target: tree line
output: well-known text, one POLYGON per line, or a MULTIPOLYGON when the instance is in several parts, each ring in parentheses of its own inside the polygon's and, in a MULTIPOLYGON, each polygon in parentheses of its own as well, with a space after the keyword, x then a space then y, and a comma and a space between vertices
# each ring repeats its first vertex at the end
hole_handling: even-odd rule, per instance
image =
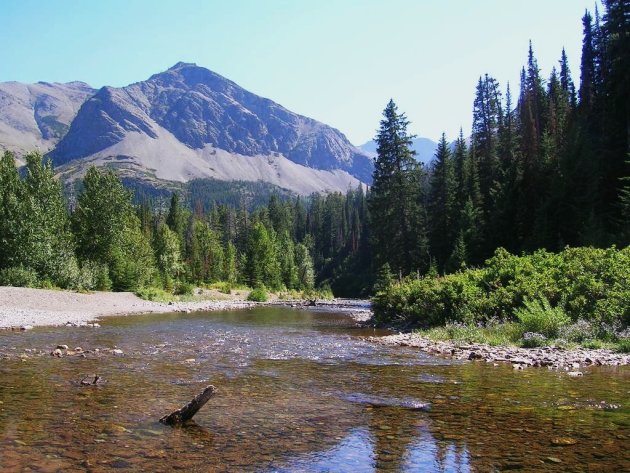
POLYGON ((431 169, 425 170, 413 157, 407 119, 392 100, 386 107, 376 139, 378 145, 373 184, 368 204, 372 237, 373 267, 404 275, 431 272, 452 272, 466 266, 478 266, 499 247, 518 253, 543 248, 555 252, 567 246, 624 246, 630 243, 630 60, 630 3, 626 0, 606 0, 606 15, 586 13, 583 18, 583 39, 579 89, 575 87, 564 49, 546 81, 542 78, 531 42, 515 105, 509 83, 503 93, 497 80, 486 74, 479 78, 474 101, 472 134, 468 143, 462 132, 452 144, 442 135, 431 169))
POLYGON ((173 290, 192 284, 224 283, 228 287, 241 284, 272 289, 310 290, 316 286, 329 285, 337 296, 369 295, 380 281, 399 276, 446 273, 481 264, 500 246, 515 254, 540 248, 555 252, 567 246, 624 246, 630 243, 630 87, 629 0, 605 0, 606 15, 585 13, 579 89, 575 87, 564 49, 546 81, 542 77, 531 43, 515 104, 509 83, 503 93, 497 81, 487 74, 479 78, 473 105, 473 128, 469 142, 462 133, 450 144, 443 134, 429 170, 414 159, 407 119, 392 100, 385 108, 376 139, 378 145, 372 187, 305 197, 271 194, 266 203, 255 206, 238 204, 233 195, 228 203, 209 202, 217 194, 208 183, 200 183, 186 196, 174 192, 167 206, 146 196, 137 202, 112 170, 91 168, 85 176, 78 198, 69 207, 50 163, 37 154, 27 155, 24 170, 17 170, 12 154, 6 152, 0 161, 0 283, 123 290, 154 285, 173 290))
POLYGON ((219 283, 227 289, 238 285, 275 290, 312 291, 318 274, 320 285, 333 282, 339 288, 339 266, 359 255, 359 249, 365 247, 365 236, 360 235, 366 211, 366 197, 362 186, 345 194, 337 193, 290 198, 271 195, 267 203, 253 210, 226 204, 214 204, 208 209, 199 201, 194 205, 186 205, 179 193, 173 193, 167 207, 147 197, 135 205, 132 193, 111 169, 90 168, 84 177, 81 192, 70 206, 50 162, 37 153, 27 154, 25 169, 19 170, 11 153, 6 151, 0 161, 0 280, 2 284, 83 289, 130 290, 153 286, 177 292, 181 287, 219 283))

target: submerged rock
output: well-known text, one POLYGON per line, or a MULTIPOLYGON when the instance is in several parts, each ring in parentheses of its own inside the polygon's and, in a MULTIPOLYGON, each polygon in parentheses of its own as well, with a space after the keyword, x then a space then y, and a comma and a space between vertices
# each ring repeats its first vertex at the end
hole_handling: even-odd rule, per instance
POLYGON ((430 403, 420 401, 410 398, 405 398, 385 397, 355 393, 347 395, 341 397, 348 401, 366 405, 372 407, 384 407, 401 408, 411 410, 417 410, 426 411, 430 410, 430 403))

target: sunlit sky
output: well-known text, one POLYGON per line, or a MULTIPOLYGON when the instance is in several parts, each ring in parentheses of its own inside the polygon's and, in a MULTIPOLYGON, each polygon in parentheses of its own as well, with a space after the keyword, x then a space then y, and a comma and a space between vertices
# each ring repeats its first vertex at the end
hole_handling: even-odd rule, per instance
POLYGON ((310 116, 342 130, 355 145, 373 138, 384 107, 391 97, 411 121, 410 132, 436 140, 444 130, 451 140, 461 128, 469 135, 475 86, 480 74, 488 73, 499 80, 504 90, 508 80, 517 96, 519 72, 525 62, 530 38, 544 77, 557 64, 563 45, 567 50, 575 82, 579 82, 579 59, 581 47, 581 18, 587 8, 593 12, 594 0, 236 0, 87 0, 1 0, 0 11, 0 81, 49 82, 84 81, 97 88, 105 85, 122 86, 148 78, 180 61, 192 62, 217 72, 253 92, 270 98, 295 112, 310 116))

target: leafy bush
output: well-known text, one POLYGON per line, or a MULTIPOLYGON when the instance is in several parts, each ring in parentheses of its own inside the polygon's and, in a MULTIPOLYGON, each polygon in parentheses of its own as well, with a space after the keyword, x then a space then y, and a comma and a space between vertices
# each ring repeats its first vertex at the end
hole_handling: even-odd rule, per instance
POLYGON ((558 335, 560 328, 567 325, 571 320, 561 307, 552 307, 549 301, 545 297, 538 300, 524 300, 524 306, 517 309, 515 314, 525 332, 532 332, 544 335, 545 337, 554 338, 558 335))
POLYGON ((621 353, 630 353, 630 338, 622 338, 617 344, 616 351, 620 352, 621 353))
POLYGON ((261 302, 266 302, 268 299, 268 295, 264 287, 257 287, 251 291, 247 298, 248 301, 261 302))
POLYGON ((185 282, 179 282, 175 287, 174 292, 172 292, 176 295, 192 295, 194 290, 194 286, 192 284, 185 282))
POLYGON ((499 323, 492 321, 484 326, 473 325, 458 323, 448 323, 447 325, 426 330, 420 332, 422 336, 428 337, 433 340, 453 340, 471 343, 481 343, 493 346, 502 346, 514 344, 520 340, 522 335, 522 331, 519 324, 513 323, 499 323))
POLYGON ((224 281, 220 282, 217 282, 211 286, 220 292, 226 294, 231 294, 232 287, 232 283, 228 281, 224 281))
POLYGON ((582 344, 583 347, 587 349, 600 349, 604 346, 600 340, 588 340, 583 343, 582 344))
POLYGON ((526 332, 523 336, 521 343, 523 347, 528 348, 533 348, 540 347, 545 345, 547 341, 547 337, 540 333, 532 332, 526 332))
POLYGON ((619 250, 613 247, 608 249, 568 248, 556 255, 541 249, 530 255, 515 256, 499 248, 482 268, 466 270, 440 277, 409 278, 400 283, 395 283, 376 294, 372 299, 376 321, 385 324, 392 323, 428 327, 443 325, 450 321, 473 325, 495 319, 506 321, 516 320, 519 309, 526 324, 530 324, 526 330, 550 336, 572 321, 586 321, 596 328, 598 338, 607 337, 614 341, 619 328, 630 325, 630 247, 619 250), (548 310, 542 305, 542 301, 548 301, 548 310), (545 331, 538 330, 541 325, 545 331))
POLYGON ((6 268, 0 270, 0 285, 18 287, 38 287, 38 277, 35 271, 21 266, 6 268))
POLYGON ((152 287, 144 287, 136 290, 135 294, 139 297, 146 300, 160 302, 170 302, 176 299, 173 294, 164 290, 160 288, 152 287))

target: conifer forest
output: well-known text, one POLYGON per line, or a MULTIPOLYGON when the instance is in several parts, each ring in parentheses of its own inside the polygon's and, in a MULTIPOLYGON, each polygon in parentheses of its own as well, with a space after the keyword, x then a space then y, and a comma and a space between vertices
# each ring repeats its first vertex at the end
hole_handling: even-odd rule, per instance
POLYGON ((489 74, 482 74, 476 86, 471 135, 463 129, 457 137, 442 136, 432 164, 424 168, 414 157, 406 116, 392 100, 385 107, 376 138, 378 151, 371 185, 350 189, 345 193, 314 194, 305 198, 277 193, 253 209, 235 202, 201 201, 203 191, 174 193, 169 199, 135 198, 112 171, 92 168, 86 173, 80 193, 68 200, 48 159, 35 153, 28 156, 25 168, 18 171, 12 155, 6 152, 0 163, 0 280, 3 284, 84 289, 137 290, 142 287, 160 287, 171 291, 188 290, 189 286, 215 283, 281 290, 309 291, 323 286, 339 296, 366 296, 372 294, 384 272, 397 279, 450 273, 480 266, 500 247, 515 255, 542 249, 555 253, 567 247, 626 247, 630 242, 630 25, 627 2, 608 0, 603 14, 585 12, 578 88, 564 51, 559 51, 558 66, 545 73, 540 70, 532 42, 522 70, 520 84, 500 84, 489 74))

